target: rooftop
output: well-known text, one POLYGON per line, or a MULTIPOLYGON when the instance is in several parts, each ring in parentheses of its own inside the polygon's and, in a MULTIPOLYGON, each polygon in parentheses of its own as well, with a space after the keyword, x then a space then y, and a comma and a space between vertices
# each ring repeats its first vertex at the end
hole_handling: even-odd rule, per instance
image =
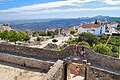
POLYGON ((67 29, 63 29, 62 32, 69 32, 74 30, 74 28, 65 28, 67 29))
POLYGON ((81 28, 79 27, 85 28, 98 28, 100 25, 92 23, 85 23, 87 24, 83 24, 78 27, 81 28))

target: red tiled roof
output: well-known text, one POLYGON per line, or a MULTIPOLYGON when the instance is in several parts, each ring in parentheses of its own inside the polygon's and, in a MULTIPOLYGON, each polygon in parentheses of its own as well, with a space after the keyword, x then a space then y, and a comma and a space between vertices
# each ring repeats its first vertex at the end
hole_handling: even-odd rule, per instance
POLYGON ((92 23, 86 23, 88 24, 83 24, 78 27, 87 28, 97 28, 101 25, 99 25, 92 23))
POLYGON ((69 32, 75 29, 73 28, 65 28, 67 29, 63 29, 62 32, 69 32))

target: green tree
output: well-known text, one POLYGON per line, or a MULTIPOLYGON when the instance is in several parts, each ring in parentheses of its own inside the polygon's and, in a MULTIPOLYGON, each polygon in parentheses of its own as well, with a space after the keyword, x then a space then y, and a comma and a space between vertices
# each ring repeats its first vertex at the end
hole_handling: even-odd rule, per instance
POLYGON ((82 43, 85 47, 86 46, 90 48, 90 46, 88 42, 79 42, 78 45, 82 45, 82 43))
POLYGON ((113 52, 112 57, 119 58, 119 53, 114 53, 113 52))
POLYGON ((105 44, 98 44, 94 47, 94 51, 102 54, 109 55, 110 55, 111 57, 112 53, 111 49, 105 46, 105 44))
POLYGON ((71 30, 73 31, 70 31, 70 34, 74 35, 75 34, 75 30, 71 30))
POLYGON ((97 19, 96 21, 95 19, 95 23, 93 24, 99 24, 97 19))
POLYGON ((113 46, 112 48, 112 52, 117 53, 119 53, 119 46, 113 46))
POLYGON ((25 36, 23 39, 23 41, 27 42, 28 40, 29 42, 30 38, 29 36, 25 36))
POLYGON ((118 25, 117 28, 117 30, 120 30, 120 25, 118 25))
POLYGON ((74 39, 73 38, 70 34, 69 39, 70 40, 74 39))
POLYGON ((0 38, 3 40, 7 40, 8 42, 8 34, 9 34, 7 30, 3 31, 2 31, 0 35, 0 38))
POLYGON ((39 34, 39 36, 46 36, 46 32, 44 31, 40 31, 39 34))
POLYGON ((26 41, 30 40, 30 38, 26 32, 19 32, 21 35, 23 41, 28 42, 26 41))
POLYGON ((83 41, 88 42, 92 47, 95 43, 96 45, 99 41, 99 37, 98 37, 95 35, 91 33, 88 33, 84 32, 80 34, 79 33, 78 41, 81 42, 83 41))
POLYGON ((103 34, 99 36, 101 40, 107 40, 109 36, 110 35, 103 34))
POLYGON ((34 37, 38 35, 38 33, 39 32, 35 31, 33 32, 32 33, 33 38, 34 37))
POLYGON ((54 42, 54 43, 59 41, 57 39, 53 39, 52 42, 54 42))
POLYGON ((51 36, 55 35, 55 32, 51 31, 48 31, 47 34, 47 36, 51 36))
POLYGON ((0 32, 0 38, 4 40, 5 40, 9 41, 8 40, 11 42, 15 42, 16 44, 16 41, 23 41, 21 40, 25 41, 24 40, 26 41, 30 39, 28 35, 27 37, 27 33, 23 32, 19 32, 11 30, 12 31, 8 31, 6 30, 2 32, 0 32))
POLYGON ((20 35, 20 33, 19 35, 16 31, 12 31, 12 29, 9 33, 9 41, 11 42, 15 42, 16 45, 16 41, 19 41, 20 37, 19 39, 20 35))
POLYGON ((37 41, 40 41, 42 39, 39 37, 37 37, 37 41))

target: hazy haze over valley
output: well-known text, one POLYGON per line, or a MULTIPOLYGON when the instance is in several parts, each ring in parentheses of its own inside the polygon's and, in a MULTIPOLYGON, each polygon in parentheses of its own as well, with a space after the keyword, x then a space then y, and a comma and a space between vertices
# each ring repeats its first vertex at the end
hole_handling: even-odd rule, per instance
POLYGON ((61 28, 67 28, 72 27, 78 25, 80 25, 82 23, 89 22, 97 20, 104 20, 105 19, 113 21, 120 21, 120 17, 116 17, 104 16, 99 15, 94 17, 89 17, 75 18, 69 18, 63 19, 65 18, 61 19, 63 18, 48 19, 32 19, 20 20, 6 21, 0 22, 3 23, 9 23, 10 24, 12 28, 17 29, 21 29, 21 30, 25 29, 38 30, 42 29, 43 30, 50 27, 61 28))

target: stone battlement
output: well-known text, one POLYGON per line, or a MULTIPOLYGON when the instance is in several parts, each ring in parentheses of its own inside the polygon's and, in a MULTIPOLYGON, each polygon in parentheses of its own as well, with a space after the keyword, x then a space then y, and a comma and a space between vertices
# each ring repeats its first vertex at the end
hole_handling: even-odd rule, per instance
MULTIPOLYGON (((39 59, 53 60, 57 61, 58 59, 62 59, 61 60, 67 57, 68 57, 73 54, 73 47, 71 46, 68 47, 63 50, 59 51, 49 50, 37 48, 34 48, 22 46, 10 45, 4 44, 0 44, 0 52, 8 53, 10 54, 19 55, 27 57, 27 56, 30 57, 36 58, 39 59)), ((120 71, 120 59, 115 58, 105 55, 97 53, 86 47, 85 50, 87 54, 87 58, 92 64, 93 65, 97 65, 99 66, 108 68, 113 70, 120 71)), ((80 50, 81 46, 80 45, 78 48, 78 54, 80 57, 81 49, 80 50)))
MULTIPOLYGON (((73 54, 73 46, 70 46, 64 49, 65 50, 58 51, 42 49, 38 48, 34 48, 22 46, 11 45, 5 44, 0 44, 0 61, 4 61, 21 65, 24 65, 29 67, 40 68, 48 71, 47 75, 46 75, 47 77, 54 76, 54 79, 46 79, 49 80, 56 80, 56 77, 57 79, 58 80, 63 80, 60 78, 63 78, 65 76, 61 74, 64 74, 64 69, 63 71, 64 65, 63 67, 63 62, 58 61, 58 63, 55 63, 43 61, 40 59, 53 60, 57 61, 59 59, 63 60, 64 59, 67 57, 68 57, 73 54), (56 68, 56 65, 59 63, 61 64, 58 67, 60 68, 56 68), (50 73, 54 71, 55 68, 55 72, 54 75, 50 73), (53 65, 53 67, 49 68, 53 65), (62 76, 60 77, 57 76, 62 76), (61 73, 58 73, 59 72, 61 73)), ((88 77, 89 78, 88 80, 119 80, 120 78, 120 59, 115 58, 105 55, 97 53, 86 47, 85 46, 85 51, 87 55, 87 59, 90 63, 91 61, 92 66, 89 67, 90 72, 89 70, 88 77)), ((80 55, 81 51, 81 46, 78 46, 78 53, 77 51, 78 56, 82 56, 80 55)))

